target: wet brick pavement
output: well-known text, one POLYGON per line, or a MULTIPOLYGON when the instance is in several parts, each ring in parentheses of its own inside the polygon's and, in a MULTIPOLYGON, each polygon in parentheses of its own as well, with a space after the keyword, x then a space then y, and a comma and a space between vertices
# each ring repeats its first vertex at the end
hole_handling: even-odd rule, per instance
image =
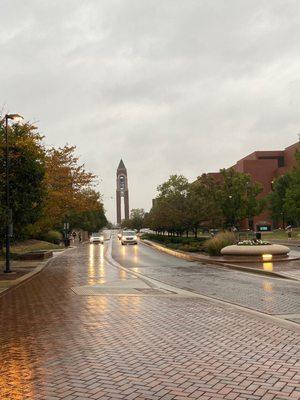
POLYGON ((300 399, 299 329, 287 327, 226 306, 217 305, 213 302, 190 298, 78 296, 70 289, 75 286, 102 283, 109 280, 130 278, 126 272, 109 266, 103 257, 103 246, 86 246, 59 256, 36 277, 0 297, 1 333, 0 400, 29 400, 129 399, 175 400, 194 399, 265 399, 300 399))
POLYGON ((189 262, 160 252, 148 246, 140 244, 136 250, 132 247, 120 248, 119 244, 115 241, 113 244, 113 257, 121 264, 132 270, 174 286, 191 290, 197 293, 233 303, 265 313, 272 315, 293 314, 300 314, 300 282, 284 279, 275 278, 232 270, 220 266, 206 265, 194 262, 189 262))

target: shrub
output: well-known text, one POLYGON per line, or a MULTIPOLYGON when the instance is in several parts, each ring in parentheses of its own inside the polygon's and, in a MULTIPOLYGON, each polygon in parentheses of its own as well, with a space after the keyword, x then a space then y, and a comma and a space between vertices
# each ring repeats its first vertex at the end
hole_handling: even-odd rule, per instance
POLYGON ((233 232, 219 232, 214 238, 207 240, 204 244, 204 249, 210 254, 208 255, 215 256, 220 255, 221 249, 236 242, 236 238, 233 232))
POLYGON ((41 237, 42 240, 56 244, 60 244, 61 240, 62 242, 63 237, 62 233, 58 231, 52 230, 51 230, 46 233, 44 233, 41 237))
POLYGON ((166 244, 166 245, 170 243, 183 244, 194 244, 200 245, 204 243, 207 239, 207 237, 200 237, 196 238, 192 237, 188 237, 170 236, 166 235, 148 234, 143 234, 141 238, 151 240, 156 242, 166 244))
POLYGON ((180 244, 178 243, 168 243, 165 245, 169 248, 176 250, 180 248, 180 244))
POLYGON ((198 245, 200 244, 194 243, 190 243, 188 244, 184 244, 179 247, 179 251, 180 250, 187 252, 200 252, 202 249, 202 247, 198 245))

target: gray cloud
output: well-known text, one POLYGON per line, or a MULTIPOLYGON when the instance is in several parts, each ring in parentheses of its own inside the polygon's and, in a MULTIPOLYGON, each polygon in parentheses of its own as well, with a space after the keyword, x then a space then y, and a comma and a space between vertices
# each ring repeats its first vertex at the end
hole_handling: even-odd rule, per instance
POLYGON ((21 112, 31 121, 36 121, 50 145, 76 144, 82 161, 103 179, 98 187, 103 191, 109 218, 115 220, 115 206, 111 198, 115 190, 115 170, 122 156, 129 174, 131 207, 149 208, 157 185, 174 172, 183 173, 191 180, 203 172, 231 165, 239 158, 256 149, 274 149, 286 146, 295 141, 299 130, 300 70, 299 40, 300 34, 300 4, 298 0, 85 0, 0 0, 1 21, 0 32, 1 59, 0 66, 0 105, 6 110, 21 112))

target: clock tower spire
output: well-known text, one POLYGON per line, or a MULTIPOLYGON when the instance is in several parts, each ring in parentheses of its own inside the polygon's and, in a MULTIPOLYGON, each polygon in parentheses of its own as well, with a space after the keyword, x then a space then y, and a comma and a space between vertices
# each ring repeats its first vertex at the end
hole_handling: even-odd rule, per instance
POLYGON ((117 184, 116 193, 116 197, 117 219, 117 224, 120 225, 122 220, 121 213, 121 200, 123 197, 124 201, 124 215, 125 219, 129 219, 129 200, 128 185, 127 170, 124 163, 122 159, 121 158, 119 165, 117 169, 117 177, 116 186, 117 184))

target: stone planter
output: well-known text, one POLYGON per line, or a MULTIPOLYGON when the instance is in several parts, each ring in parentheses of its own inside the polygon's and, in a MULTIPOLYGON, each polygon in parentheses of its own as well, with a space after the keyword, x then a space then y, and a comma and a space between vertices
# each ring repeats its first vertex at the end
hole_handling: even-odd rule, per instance
POLYGON ((232 245, 224 247, 221 251, 221 254, 225 256, 253 256, 272 255, 276 256, 277 255, 286 255, 291 251, 287 246, 276 244, 270 244, 268 245, 232 245))
POLYGON ((21 260, 42 260, 50 258, 53 256, 53 252, 51 251, 34 251, 36 252, 31 252, 20 254, 18 258, 21 260))

